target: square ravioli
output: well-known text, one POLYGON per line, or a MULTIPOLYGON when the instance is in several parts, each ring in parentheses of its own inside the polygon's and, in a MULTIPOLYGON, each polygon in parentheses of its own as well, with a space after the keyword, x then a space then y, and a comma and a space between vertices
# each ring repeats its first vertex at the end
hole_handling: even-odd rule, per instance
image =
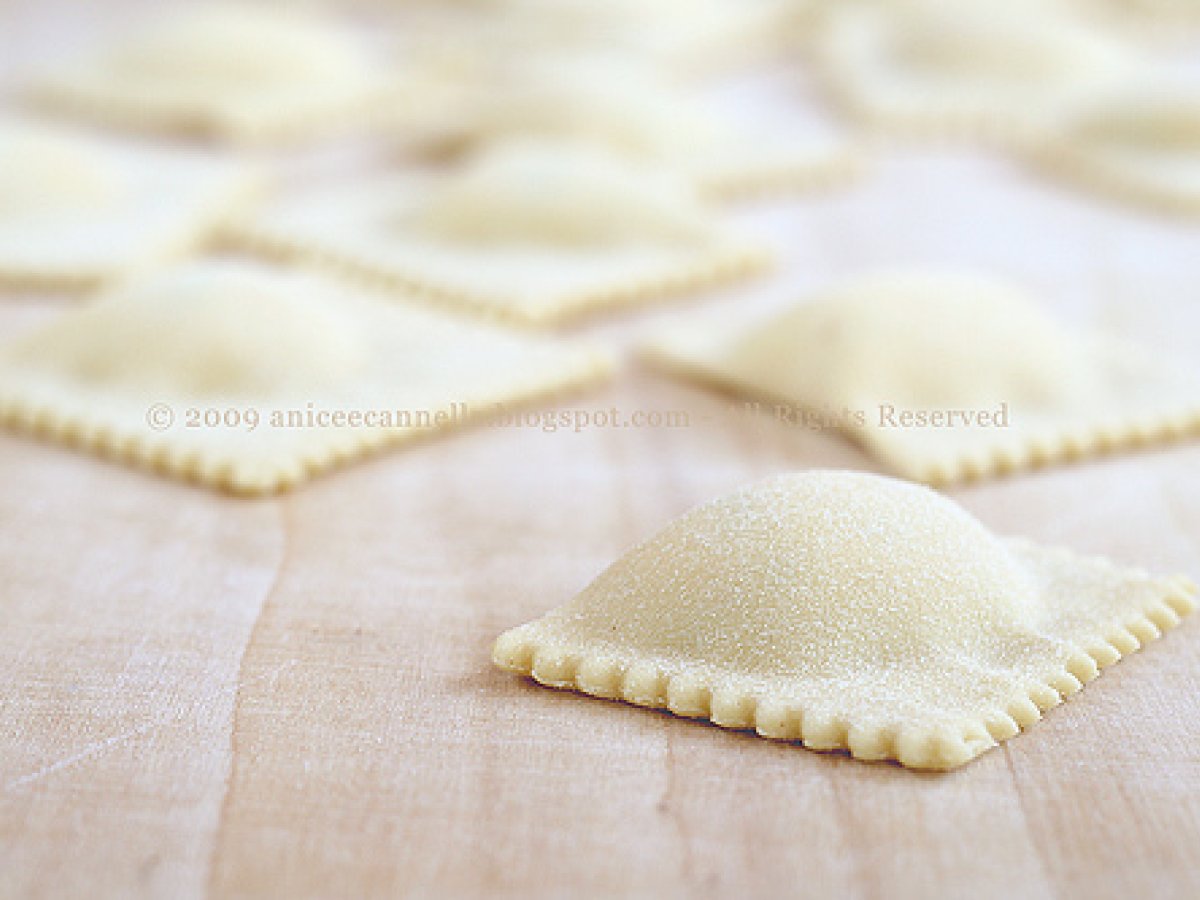
POLYGON ((1200 217, 1200 83, 1168 80, 1130 84, 1063 107, 1046 127, 1040 140, 1031 145, 1031 159, 1059 177, 1127 201, 1190 217, 1200 217))
POLYGON ((705 78, 774 56, 783 50, 783 34, 795 17, 795 0, 756 0, 751 4, 724 0, 661 0, 653 4, 638 0, 602 0, 598 2, 563 2, 559 0, 508 0, 497 4, 424 4, 405 20, 406 49, 452 65, 561 54, 575 55, 616 54, 628 60, 643 61, 682 77, 705 78))
POLYGON ((1119 340, 1085 337, 1066 330, 1018 289, 977 276, 948 272, 909 272, 864 277, 748 325, 731 327, 729 320, 681 324, 645 344, 645 359, 670 372, 768 401, 780 420, 841 429, 900 475, 937 485, 969 480, 1200 434, 1200 378, 1184 365, 1119 340))
POLYGON ((386 83, 356 38, 335 22, 313 13, 244 4, 212 3, 168 15, 137 34, 83 62, 46 75, 31 86, 32 100, 43 105, 107 122, 142 129, 193 134, 245 142, 270 141, 308 136, 364 118, 381 98, 386 83))
POLYGON ((538 400, 599 379, 608 371, 605 357, 589 349, 529 337, 444 314, 392 304, 317 278, 238 261, 206 261, 132 281, 0 348, 0 424, 235 493, 260 494, 287 489, 324 470, 388 446, 487 417, 499 407, 538 400))
POLYGON ((866 154, 858 141, 814 116, 798 116, 791 95, 793 84, 772 93, 764 79, 737 79, 708 95, 685 89, 654 70, 614 55, 567 57, 553 54, 507 61, 491 69, 481 66, 461 78, 462 84, 443 83, 444 103, 399 112, 394 126, 400 140, 426 152, 455 152, 513 138, 577 141, 670 170, 691 180, 703 194, 719 201, 799 193, 849 181, 862 170, 866 154), (752 118, 740 113, 749 93, 755 100, 775 100, 772 111, 752 118))
POLYGON ((773 477, 693 509, 614 563, 576 597, 543 617, 502 634, 492 651, 496 664, 550 686, 657 708, 821 750, 844 750, 864 760, 894 760, 914 769, 956 768, 1019 732, 1114 662, 1176 625, 1195 605, 1196 586, 1183 577, 1163 577, 1019 540, 998 538, 954 502, 924 487, 878 476, 836 470, 773 477))
POLYGON ((942 0, 886 0, 882 2, 845 2, 832 8, 818 35, 816 58, 821 77, 837 104, 875 127, 903 133, 976 136, 1005 139, 1023 138, 1055 101, 1118 82, 1129 75, 1137 59, 1122 41, 1061 8, 1051 10, 1039 2, 959 3, 942 0))
POLYGON ((145 148, 104 140, 91 135, 26 120, 0 119, 0 287, 65 288, 90 287, 189 250, 206 239, 225 218, 240 210, 254 195, 258 180, 247 168, 196 152, 145 148))
POLYGON ((697 291, 759 271, 771 258, 759 242, 721 224, 686 182, 662 171, 648 170, 593 148, 515 141, 492 148, 454 173, 397 176, 281 202, 251 223, 234 227, 231 240, 269 255, 312 260, 373 281, 398 292, 521 323, 542 324, 697 291))

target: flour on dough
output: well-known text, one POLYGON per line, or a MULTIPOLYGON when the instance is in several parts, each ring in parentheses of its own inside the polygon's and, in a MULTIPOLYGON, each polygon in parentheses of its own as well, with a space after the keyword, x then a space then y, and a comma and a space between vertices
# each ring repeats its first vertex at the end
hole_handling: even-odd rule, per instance
POLYGON ((1194 608, 1196 586, 1183 577, 1157 577, 1103 560, 996 536, 951 500, 921 486, 873 475, 836 471, 816 471, 771 478, 695 508, 619 559, 570 602, 499 637, 493 650, 496 664, 551 686, 658 708, 822 750, 846 750, 859 759, 889 759, 917 769, 953 769, 1013 736, 1111 664, 1175 625, 1194 608))

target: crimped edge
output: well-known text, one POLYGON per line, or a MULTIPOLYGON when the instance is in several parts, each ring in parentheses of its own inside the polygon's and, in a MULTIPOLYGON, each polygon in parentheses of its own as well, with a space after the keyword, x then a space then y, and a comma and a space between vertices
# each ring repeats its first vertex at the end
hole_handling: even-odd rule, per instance
POLYGON ((979 454, 963 454, 952 459, 911 466, 894 454, 889 454, 864 441, 874 455, 887 461, 910 477, 935 487, 968 484, 990 478, 1002 477, 1090 459, 1099 459, 1132 450, 1169 446, 1200 435, 1200 406, 1195 406, 1171 415, 1165 414, 1146 419, 1132 417, 1118 424, 1100 422, 1032 439, 1019 448, 993 447, 979 454))
POLYGON ((1042 135, 1039 139, 1029 141, 1024 148, 1025 159, 1036 168, 1055 178, 1119 202, 1152 210, 1162 214, 1191 219, 1200 218, 1200 192, 1191 193, 1167 188, 1142 178, 1134 170, 1111 164, 1065 136, 1042 135))
MULTIPOLYGON (((901 476, 939 488, 943 488, 1044 469, 1057 465, 1100 459, 1127 451, 1167 446, 1200 436, 1200 404, 1181 408, 1173 414, 1160 413, 1144 419, 1132 414, 1118 422, 1098 422, 1032 437, 1018 449, 1008 446, 994 446, 975 453, 964 453, 951 458, 917 461, 890 450, 885 442, 873 440, 871 429, 841 428, 839 432, 901 476)), ((733 377, 679 356, 670 348, 657 343, 647 343, 638 348, 638 359, 665 374, 733 395, 795 405, 795 400, 748 388, 733 377)))
POLYGON ((867 132, 867 138, 877 152, 894 143, 918 143, 949 146, 966 143, 1001 148, 1020 149, 1036 138, 1036 119, 1031 116, 1028 120, 1013 114, 979 107, 951 106, 931 101, 925 108, 904 110, 871 101, 860 86, 853 84, 838 65, 814 53, 813 75, 816 86, 832 108, 867 132))
POLYGON ((337 103, 315 105, 304 113, 252 124, 214 109, 196 110, 166 105, 151 107, 114 91, 82 88, 75 83, 47 80, 33 85, 25 91, 27 101, 38 108, 79 119, 143 133, 166 134, 252 146, 297 143, 352 127, 369 125, 373 116, 397 90, 391 87, 384 89, 364 87, 360 96, 337 103))
POLYGON ((230 185, 204 208, 181 220, 178 233, 173 240, 153 248, 153 252, 135 259, 116 261, 107 268, 85 268, 66 265, 17 265, 14 260, 0 262, 0 292, 14 291, 88 293, 148 270, 168 265, 202 253, 217 242, 229 222, 247 213, 261 198, 265 190, 265 179, 252 167, 244 173, 231 176, 230 185))
POLYGON ((870 154, 857 141, 832 152, 822 159, 788 165, 755 166, 751 164, 719 173, 698 176, 698 188, 702 195, 718 203, 732 203, 767 200, 830 190, 850 184, 861 178, 868 167, 870 154))
POLYGON ((671 274, 568 296, 552 308, 523 306, 519 301, 500 295, 482 295, 445 282, 431 281, 414 269, 398 270, 354 253, 331 250, 319 241, 283 234, 263 225, 238 224, 228 227, 221 238, 225 243, 278 262, 308 263, 369 288, 462 310, 486 319, 530 326, 553 326, 599 314, 644 306, 658 301, 695 294, 745 279, 770 269, 774 262, 773 254, 764 246, 739 246, 720 249, 703 262, 671 274))
MULTIPOLYGON (((873 91, 864 85, 855 66, 833 53, 822 38, 812 40, 806 49, 815 86, 831 107, 866 130, 872 142, 881 148, 893 143, 915 143, 951 146, 967 143, 999 149, 1021 151, 1038 140, 1042 115, 1024 115, 1016 111, 977 105, 950 103, 935 98, 920 106, 902 107, 873 99, 873 91)), ((824 31, 837 12, 832 9, 822 16, 818 30, 824 31)))
MULTIPOLYGON (((180 445, 167 434, 121 428, 99 418, 63 413, 49 403, 30 403, 16 394, 0 394, 0 426, 24 436, 99 455, 107 460, 242 497, 257 497, 286 492, 320 475, 390 448, 416 442, 473 423, 453 418, 441 427, 420 428, 362 429, 355 433, 343 433, 324 447, 308 449, 289 458, 267 462, 243 463, 236 459, 180 445)), ((605 355, 592 351, 586 365, 555 380, 547 379, 504 397, 492 397, 479 402, 482 407, 494 403, 524 405, 560 397, 570 392, 605 380, 611 373, 611 363, 605 355)))
MULTIPOLYGON (((492 658, 498 667, 532 679, 543 685, 670 712, 681 717, 703 719, 723 728, 748 731, 772 740, 796 743, 817 751, 842 751, 861 761, 893 761, 912 769, 946 771, 959 767, 1032 726, 1049 710, 1079 691, 1102 671, 1178 625, 1183 617, 1195 611, 1197 586, 1183 575, 1153 580, 1163 593, 1138 614, 1093 641, 1075 647, 1063 664, 1050 667, 1044 675, 1005 705, 963 721, 956 727, 944 725, 925 726, 898 722, 879 728, 863 728, 843 717, 815 717, 798 706, 771 700, 757 692, 718 688, 689 673, 667 674, 659 665, 643 660, 622 660, 611 654, 588 655, 529 637, 529 624, 503 632, 494 644, 492 658)), ((1067 557, 1081 558, 1064 550, 1067 557)))

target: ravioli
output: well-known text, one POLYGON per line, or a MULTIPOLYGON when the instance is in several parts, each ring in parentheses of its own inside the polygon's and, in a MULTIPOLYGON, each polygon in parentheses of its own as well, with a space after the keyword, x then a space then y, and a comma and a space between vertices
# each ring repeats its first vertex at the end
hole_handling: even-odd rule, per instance
POLYGON ((224 219, 240 210, 253 195, 259 179, 246 167, 194 152, 125 146, 66 129, 18 119, 0 120, 0 284, 25 288, 88 288, 184 252, 207 239, 224 219))
POLYGON ((882 4, 846 3, 833 9, 818 41, 817 61, 827 87, 841 107, 878 127, 906 132, 1022 139, 1058 100, 1119 82, 1134 66, 1134 55, 1114 37, 1064 13, 1036 3, 968 4, 931 0, 895 0, 882 4))
POLYGON ((1163 577, 1015 539, 1000 539, 955 503, 927 488, 879 476, 841 471, 816 471, 774 477, 693 509, 617 561, 570 602, 500 636, 492 652, 497 665, 551 686, 657 708, 821 750, 845 750, 861 760, 893 760, 917 769, 952 770, 1016 734, 1119 658, 1160 635, 1194 609, 1196 586, 1183 577, 1163 577))
POLYGON ((951 272, 908 272, 864 277, 747 326, 731 327, 729 321, 683 324, 646 343, 645 357, 669 371, 772 401, 777 414, 796 410, 849 413, 830 418, 900 475, 937 485, 985 477, 1200 433, 1200 379, 1184 366, 1121 341, 1083 337, 1070 332, 1046 314, 1019 289, 981 277, 951 272))
MULTIPOLYGON (((795 12, 795 0, 759 0, 751 4, 715 0, 664 0, 651 4, 635 0, 604 0, 600 2, 561 0, 508 0, 500 4, 456 8, 453 4, 431 5, 418 13, 408 46, 419 52, 435 48, 447 59, 489 63, 493 61, 558 53, 580 56, 598 53, 617 53, 631 60, 643 60, 678 75, 704 77, 760 60, 780 48, 782 32, 795 12)), ((405 23, 413 28, 411 16, 405 23)))
POLYGON ((49 75, 33 86, 33 99, 53 107, 133 127, 202 134, 237 141, 275 140, 306 136, 362 117, 381 97, 385 80, 354 37, 332 22, 313 14, 248 5, 220 3, 203 5, 167 17, 125 41, 76 66, 49 75))
POLYGON ((210 260, 134 280, 0 348, 0 424, 235 493, 260 494, 287 489, 324 470, 392 444, 485 418, 498 408, 532 401, 598 380, 607 370, 605 356, 587 348, 533 339, 447 315, 381 301, 312 276, 280 271, 256 263, 210 260))
POLYGON ((1200 217, 1200 86, 1179 82, 1154 82, 1128 85, 1082 102, 1066 106, 1035 147, 1034 159, 1062 177, 1121 199, 1178 214, 1200 217))
MULTIPOLYGON (((493 141, 534 138, 574 141, 603 148, 619 155, 666 167, 692 181, 701 192, 716 199, 738 199, 749 196, 795 193, 848 181, 862 169, 866 154, 857 142, 817 119, 801 120, 789 107, 787 120, 756 121, 730 115, 724 107, 676 85, 653 71, 612 55, 569 58, 554 56, 508 62, 496 72, 481 75, 457 92, 453 116, 439 108, 415 143, 436 149, 475 147, 493 141)), ((403 111, 396 126, 404 140, 414 141, 411 111, 403 111)))
POLYGON ((583 314, 689 293, 751 274, 766 266, 770 256, 760 244, 720 224, 685 181, 644 168, 592 148, 522 141, 496 146, 451 175, 401 176, 315 193, 265 211, 255 222, 233 228, 232 239, 253 250, 327 263, 401 292, 496 317, 529 324, 560 322, 583 314))
POLYGON ((1119 5, 1127 12, 1153 19, 1161 19, 1166 25, 1190 24, 1200 17, 1200 0, 1115 0, 1115 5, 1119 5))

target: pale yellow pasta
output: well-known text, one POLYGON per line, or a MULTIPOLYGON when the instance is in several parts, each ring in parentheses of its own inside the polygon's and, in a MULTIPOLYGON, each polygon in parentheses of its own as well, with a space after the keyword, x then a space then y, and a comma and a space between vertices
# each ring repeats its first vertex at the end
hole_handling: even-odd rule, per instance
POLYGON ((569 144, 522 141, 496 145, 451 174, 394 177, 316 192, 281 203, 233 230, 233 238, 252 249, 315 261, 371 279, 406 296, 419 296, 491 316, 532 324, 558 322, 589 313, 692 292, 753 273, 766 265, 770 256, 760 242, 722 224, 682 178, 592 148, 569 144))
MULTIPOLYGON (((502 65, 498 72, 477 76, 477 84, 459 92, 455 116, 436 116, 419 143, 435 146, 473 146, 519 138, 559 139, 594 145, 624 156, 655 163, 687 178, 703 192, 721 198, 792 193, 850 180, 861 168, 866 155, 856 142, 825 123, 792 115, 763 121, 743 121, 729 114, 723 107, 662 77, 659 73, 614 54, 571 57, 552 55, 502 65)), ((406 109, 396 126, 401 139, 412 138, 412 117, 406 109)))
POLYGON ((846 750, 859 759, 888 759, 921 769, 954 769, 1019 732, 1110 664, 1175 624, 1194 607, 1195 586, 1182 577, 1161 578, 1096 559, 996 536, 950 500, 918 485, 861 473, 817 471, 774 477, 698 507, 619 559, 570 602, 499 637, 494 650, 495 663, 547 685, 650 706, 822 750, 846 750))
POLYGON ((34 85, 33 96, 37 101, 94 118, 158 130, 197 132, 240 141, 273 140, 317 133, 362 117, 384 94, 386 80, 355 37, 331 20, 295 9, 274 9, 238 3, 202 4, 151 23, 143 31, 76 65, 50 74, 34 85))
POLYGON ((588 349, 536 340, 446 315, 383 301, 316 277, 244 262, 205 261, 131 282, 0 348, 0 423, 236 493, 261 494, 289 488, 328 468, 396 443, 487 418, 500 405, 520 404, 599 379, 607 371, 604 356, 588 349))
POLYGON ((686 183, 668 177, 650 178, 600 150, 533 142, 510 142, 485 155, 431 196, 406 224, 430 236, 452 243, 551 246, 603 249, 641 243, 704 246, 712 235, 709 215, 686 183))
POLYGON ((182 254, 206 240, 226 218, 242 211, 254 194, 259 179, 246 166, 196 152, 140 147, 99 139, 93 135, 20 119, 0 119, 0 285, 54 289, 95 286, 182 254))
POLYGON ((69 213, 72 209, 101 207, 113 201, 123 189, 122 174, 84 142, 38 127, 10 123, 0 126, 0 215, 6 219, 28 216, 69 213))
POLYGON ((833 7, 818 41, 817 56, 825 83, 842 106, 876 126, 907 132, 958 133, 1005 138, 1022 138, 1058 100, 1108 84, 1115 84, 1133 68, 1133 54, 1118 39, 1060 9, 1047 9, 1045 3, 963 3, 950 0, 890 0, 880 3, 851 2, 833 7))
POLYGON ((1087 337, 1070 332, 1017 288, 967 273, 919 271, 861 277, 750 324, 719 320, 679 324, 646 343, 646 358, 673 373, 733 388, 783 409, 849 411, 835 423, 898 473, 917 480, 942 485, 1200 433, 1200 379, 1186 366, 1118 340, 1087 337))
POLYGON ((1031 147, 1034 159, 1063 178, 1131 202, 1190 216, 1200 215, 1200 86, 1180 81, 1137 82, 1080 102, 1065 105, 1047 126, 1041 140, 1031 147))
POLYGON ((442 3, 424 17, 432 32, 463 55, 486 61, 532 55, 616 53, 647 62, 682 76, 705 76, 762 58, 781 47, 781 26, 795 15, 797 0, 756 0, 750 3, 727 0, 661 0, 655 3, 625 0, 508 0, 502 3, 476 5, 465 14, 442 3))

